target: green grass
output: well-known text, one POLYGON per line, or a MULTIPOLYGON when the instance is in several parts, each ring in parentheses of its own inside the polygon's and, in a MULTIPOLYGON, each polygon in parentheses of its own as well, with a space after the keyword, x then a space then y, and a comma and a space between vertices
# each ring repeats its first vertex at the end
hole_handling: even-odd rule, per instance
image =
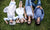
MULTIPOLYGON (((31 25, 27 25, 26 23, 22 24, 16 24, 15 26, 11 26, 6 24, 3 19, 5 17, 7 17, 7 14, 4 13, 3 10, 5 7, 9 5, 10 0, 0 0, 0 30, 50 30, 50 0, 41 0, 43 9, 44 9, 45 15, 43 21, 42 21, 40 26, 36 26, 34 20, 33 20, 31 25)), ((16 4, 18 8, 19 0, 16 0, 16 4)), ((25 0, 23 0, 23 7, 25 4, 25 0)), ((35 0, 35 2, 36 2, 36 1, 35 0)))

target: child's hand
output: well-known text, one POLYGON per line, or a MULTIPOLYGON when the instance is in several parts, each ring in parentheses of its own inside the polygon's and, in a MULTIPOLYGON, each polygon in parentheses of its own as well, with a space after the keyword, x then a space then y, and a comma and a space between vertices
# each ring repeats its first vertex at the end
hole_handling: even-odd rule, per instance
POLYGON ((40 6, 37 6, 38 9, 40 6))
POLYGON ((40 9, 43 9, 41 6, 40 9))
POLYGON ((6 23, 7 24, 8 24, 7 20, 6 23))

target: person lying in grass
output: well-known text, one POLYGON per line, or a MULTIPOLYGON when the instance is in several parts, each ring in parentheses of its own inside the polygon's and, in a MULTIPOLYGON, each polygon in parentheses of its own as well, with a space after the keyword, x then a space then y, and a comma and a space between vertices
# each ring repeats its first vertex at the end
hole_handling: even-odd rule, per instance
POLYGON ((22 7, 22 1, 19 2, 19 8, 16 9, 16 13, 18 16, 17 17, 16 16, 17 20, 16 20, 16 23, 22 23, 27 20, 25 20, 23 15, 24 15, 24 8, 22 7), (18 17, 18 18, 17 17, 18 17))
POLYGON ((26 0, 25 6, 24 9, 25 7, 24 13, 25 11, 25 19, 29 19, 28 20, 28 24, 31 24, 31 19, 33 19, 34 14, 32 6, 31 0, 26 0), (29 18, 27 18, 27 17, 28 17, 29 18))
POLYGON ((37 6, 36 4, 35 7, 34 13, 35 23, 39 25, 42 20, 43 20, 44 16, 44 11, 42 7, 41 6, 41 0, 38 0, 37 6))
POLYGON ((16 5, 14 4, 16 4, 15 0, 11 0, 11 1, 8 7, 4 8, 4 12, 7 13, 7 18, 4 18, 4 20, 6 23, 7 25, 9 20, 10 23, 12 23, 14 19, 13 18, 15 17, 15 13, 16 5))

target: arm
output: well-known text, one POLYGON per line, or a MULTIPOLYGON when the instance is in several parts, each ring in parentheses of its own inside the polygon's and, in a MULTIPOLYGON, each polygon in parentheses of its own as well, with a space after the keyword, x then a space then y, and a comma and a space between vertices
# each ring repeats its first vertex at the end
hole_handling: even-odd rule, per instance
POLYGON ((6 23, 7 25, 8 23, 7 19, 9 18, 4 18, 4 20, 6 23))
POLYGON ((40 5, 40 8, 42 12, 42 16, 44 17, 44 11, 42 7, 40 5))
POLYGON ((44 10, 42 8, 42 15, 44 18, 44 10))
POLYGON ((32 7, 31 5, 33 15, 34 17, 34 12, 32 7))
POLYGON ((25 19, 27 17, 25 9, 25 6, 24 8, 24 13, 25 19))
POLYGON ((8 7, 4 8, 4 11, 2 12, 7 13, 8 7))

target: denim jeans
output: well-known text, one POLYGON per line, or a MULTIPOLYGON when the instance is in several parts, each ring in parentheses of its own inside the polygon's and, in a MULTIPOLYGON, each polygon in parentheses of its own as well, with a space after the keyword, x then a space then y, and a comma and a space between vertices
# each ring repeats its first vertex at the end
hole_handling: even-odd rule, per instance
POLYGON ((32 5, 31 0, 26 0, 25 7, 30 6, 32 5))
POLYGON ((38 0, 37 4, 36 5, 33 1, 32 4, 32 6, 36 7, 37 6, 41 6, 41 0, 38 0))
POLYGON ((31 0, 31 2, 34 2, 36 0, 31 0))

